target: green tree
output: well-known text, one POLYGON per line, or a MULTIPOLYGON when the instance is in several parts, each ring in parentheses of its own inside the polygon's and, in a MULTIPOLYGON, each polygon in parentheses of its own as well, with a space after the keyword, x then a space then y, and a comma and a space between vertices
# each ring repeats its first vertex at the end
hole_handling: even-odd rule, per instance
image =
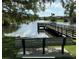
POLYGON ((61 0, 62 4, 62 5, 65 9, 65 12, 64 12, 66 16, 69 16, 70 21, 69 19, 70 23, 71 24, 76 23, 76 10, 75 12, 76 8, 76 1, 72 0, 61 0))
MULTIPOLYGON (((33 14, 36 15, 36 17, 34 17, 35 20, 37 16, 36 14, 37 12, 42 10, 43 12, 45 9, 45 3, 48 2, 51 4, 51 3, 57 1, 55 0, 2 0, 3 4, 2 6, 3 6, 2 12, 3 14, 3 23, 5 23, 7 21, 7 23, 11 23, 9 22, 13 23, 26 22, 23 20, 32 20, 30 18, 30 14, 29 16, 27 12, 30 10, 31 10, 35 13, 33 14), (4 9, 4 8, 7 9, 7 13, 4 9), (28 10, 26 13, 25 10, 28 10), (7 16, 7 17, 4 16, 8 15, 7 16), (7 18, 8 18, 9 19, 7 19, 7 18)), ((62 4, 62 5, 65 9, 65 14, 70 17, 70 19, 73 19, 75 15, 75 11, 74 11, 76 7, 75 4, 76 3, 72 0, 60 0, 62 4)), ((73 20, 69 20, 71 21, 73 20)), ((72 23, 73 22, 71 22, 71 23, 72 23)))

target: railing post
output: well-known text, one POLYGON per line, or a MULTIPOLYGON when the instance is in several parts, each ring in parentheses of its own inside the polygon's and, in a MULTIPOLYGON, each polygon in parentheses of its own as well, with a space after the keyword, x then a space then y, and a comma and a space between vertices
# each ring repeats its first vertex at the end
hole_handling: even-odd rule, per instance
POLYGON ((45 39, 44 37, 42 43, 43 43, 42 47, 43 45, 43 54, 45 54, 45 39))
POLYGON ((64 36, 65 34, 65 26, 64 24, 63 31, 64 36))
POLYGON ((60 27, 58 25, 58 32, 60 32, 60 27))
POLYGON ((74 30, 72 28, 72 39, 74 35, 74 30))
POLYGON ((44 24, 44 28, 43 31, 45 31, 46 27, 47 24, 44 24))
POLYGON ((66 43, 66 36, 63 36, 63 40, 62 47, 61 53, 64 54, 64 46, 66 43))
POLYGON ((63 29, 61 24, 61 36, 63 33, 63 29))
POLYGON ((66 29, 66 37, 67 35, 67 27, 66 29))
POLYGON ((57 30, 57 24, 56 26, 56 32, 57 30))
POLYGON ((56 29, 56 25, 54 25, 55 27, 55 31, 56 29))
POLYGON ((37 23, 37 31, 39 34, 39 23, 37 23))
POLYGON ((25 39, 22 39, 22 43, 23 51, 23 55, 25 55, 25 39))
POLYGON ((57 25, 58 30, 57 28, 57 32, 59 32, 59 27, 57 25))

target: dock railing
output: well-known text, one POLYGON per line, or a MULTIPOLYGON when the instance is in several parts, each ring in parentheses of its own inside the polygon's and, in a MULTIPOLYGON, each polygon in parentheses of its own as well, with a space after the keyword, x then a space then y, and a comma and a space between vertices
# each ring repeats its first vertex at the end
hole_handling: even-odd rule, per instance
POLYGON ((68 36, 69 37, 76 38, 76 27, 70 25, 66 26, 68 25, 61 25, 54 23, 44 24, 46 23, 38 23, 38 33, 41 32, 45 31, 45 29, 50 29, 55 31, 59 34, 68 36))

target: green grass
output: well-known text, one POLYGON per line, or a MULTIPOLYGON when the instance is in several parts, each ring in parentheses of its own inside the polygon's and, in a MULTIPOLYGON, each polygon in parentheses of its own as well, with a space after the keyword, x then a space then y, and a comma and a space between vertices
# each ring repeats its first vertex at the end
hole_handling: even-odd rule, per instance
POLYGON ((76 56, 76 45, 68 45, 70 46, 65 46, 65 50, 66 48, 72 56, 76 56))
MULTIPOLYGON (((65 49, 69 51, 69 53, 73 58, 74 59, 75 59, 76 53, 76 45, 67 45, 66 44, 65 49)), ((48 46, 51 47, 62 47, 60 46, 48 46)))
POLYGON ((57 19, 56 22, 64 22, 64 20, 62 19, 57 19))

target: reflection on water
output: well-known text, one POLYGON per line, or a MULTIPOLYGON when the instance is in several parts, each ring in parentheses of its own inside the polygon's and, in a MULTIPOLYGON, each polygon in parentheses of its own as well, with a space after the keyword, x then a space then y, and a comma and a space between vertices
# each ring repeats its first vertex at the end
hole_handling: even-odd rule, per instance
MULTIPOLYGON (((23 34, 20 33, 24 33, 25 36, 27 34, 32 35, 32 36, 37 34, 37 25, 36 27, 37 23, 38 22, 32 22, 28 24, 22 24, 18 26, 3 26, 3 30, 2 28, 3 32, 3 34, 6 33, 6 34, 9 33, 18 33, 18 35, 23 35, 23 34)), ((3 51, 3 58, 10 59, 16 59, 16 56, 15 58, 17 51, 18 53, 18 48, 15 47, 15 38, 7 37, 3 37, 2 41, 3 39, 3 45, 2 43, 3 47, 2 45, 3 51)), ((43 36, 42 37, 46 35, 44 33, 39 35, 43 36)))
POLYGON ((37 21, 31 22, 28 24, 23 24, 19 25, 19 29, 11 33, 5 34, 7 33, 3 34, 6 36, 19 37, 17 36, 24 37, 35 37, 33 38, 38 37, 49 37, 44 33, 42 33, 38 34, 37 29, 37 23, 47 23, 51 21, 38 20, 37 21))
POLYGON ((3 37, 4 33, 10 33, 16 31, 18 28, 18 26, 2 26, 2 32, 3 36, 2 34, 3 37))
MULTIPOLYGON (((14 29, 16 29, 16 27, 11 27, 3 29, 7 31, 4 33, 5 36, 18 37, 18 36, 23 37, 31 37, 31 38, 35 37, 33 38, 38 37, 49 37, 44 33, 42 33, 38 34, 37 29, 37 23, 49 23, 51 21, 40 20, 36 20, 38 21, 31 22, 28 24, 20 24, 17 30, 14 29), (8 29, 9 32, 7 32, 8 29), (14 30, 15 30, 14 32, 13 29, 14 30), (13 32, 11 32, 12 30, 13 32), (7 35, 7 33, 8 33, 8 34, 7 35)), ((63 25, 70 26, 70 24, 69 23, 57 22, 56 22, 58 26, 61 25, 62 25, 65 26, 63 25)))

